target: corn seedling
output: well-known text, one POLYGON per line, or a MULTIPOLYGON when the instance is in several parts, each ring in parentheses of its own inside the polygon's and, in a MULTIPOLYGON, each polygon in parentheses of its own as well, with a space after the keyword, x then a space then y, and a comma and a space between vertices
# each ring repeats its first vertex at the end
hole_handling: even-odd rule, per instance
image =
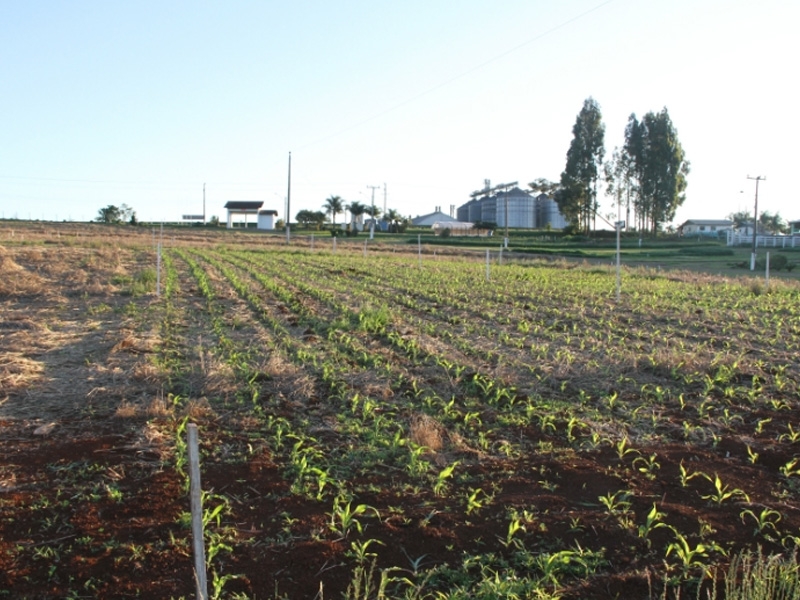
POLYGON ((800 430, 796 431, 793 428, 792 424, 788 422, 788 432, 781 434, 777 439, 782 442, 797 443, 800 439, 800 430))
POLYGON ((640 473, 644 474, 647 479, 652 480, 656 479, 656 471, 660 469, 660 465, 657 461, 657 455, 655 453, 646 458, 641 456, 634 459, 632 466, 637 469, 640 473))
POLYGON ((669 544, 666 549, 665 558, 674 556, 677 562, 677 566, 680 570, 682 576, 685 577, 692 571, 697 570, 701 571, 702 575, 705 577, 710 575, 710 567, 705 563, 703 559, 707 559, 711 550, 715 549, 713 545, 709 545, 701 543, 692 546, 686 538, 674 528, 670 526, 675 536, 675 541, 669 544))
POLYGON ((798 467, 798 458, 793 458, 785 464, 779 468, 780 472, 784 477, 788 478, 794 476, 800 475, 800 467, 798 467))
POLYGON ((655 503, 647 515, 644 523, 638 526, 637 531, 638 537, 646 540, 647 546, 651 547, 651 541, 649 538, 650 533, 655 529, 668 526, 661 521, 666 515, 658 510, 655 503))
POLYGON ((367 551, 372 544, 385 545, 384 543, 376 539, 370 539, 362 541, 352 541, 350 545, 350 550, 346 554, 347 556, 356 560, 359 565, 363 565, 367 560, 377 558, 377 553, 367 551))
POLYGON ((764 508, 761 512, 757 514, 751 509, 746 509, 740 512, 740 517, 743 523, 747 522, 746 516, 755 521, 756 526, 753 535, 766 535, 770 529, 776 534, 778 533, 776 525, 781 519, 781 515, 778 511, 768 508, 764 508))
POLYGON ((489 495, 480 488, 471 489, 466 495, 466 514, 469 515, 475 512, 477 512, 492 500, 493 496, 489 495))
POLYGON ((738 497, 743 499, 747 502, 749 502, 749 497, 744 491, 738 488, 731 489, 731 488, 722 482, 718 474, 715 474, 713 479, 707 475, 704 476, 715 488, 713 493, 701 496, 702 498, 711 502, 719 506, 726 501, 738 497))
POLYGON ((501 539, 501 543, 507 548, 517 541, 513 537, 518 533, 527 531, 520 516, 516 511, 512 511, 505 540, 501 539))
POLYGON ((689 472, 685 467, 682 460, 679 466, 679 477, 681 486, 685 488, 688 487, 688 482, 692 479, 700 476, 708 478, 706 474, 698 471, 694 472, 689 472))
POLYGON ((609 513, 616 516, 626 513, 630 510, 631 504, 630 498, 632 494, 626 490, 618 490, 617 492, 611 493, 598 497, 599 501, 605 506, 609 513))
POLYGON ((372 511, 379 519, 379 514, 376 509, 365 504, 361 504, 353 507, 351 500, 345 504, 343 499, 338 496, 334 499, 333 509, 329 515, 330 519, 329 526, 329 530, 338 535, 340 539, 345 539, 353 529, 362 534, 362 525, 356 517, 372 511))
POLYGON ((439 496, 443 496, 447 489, 447 481, 452 475, 459 461, 455 461, 441 470, 437 476, 433 487, 435 495, 439 496))

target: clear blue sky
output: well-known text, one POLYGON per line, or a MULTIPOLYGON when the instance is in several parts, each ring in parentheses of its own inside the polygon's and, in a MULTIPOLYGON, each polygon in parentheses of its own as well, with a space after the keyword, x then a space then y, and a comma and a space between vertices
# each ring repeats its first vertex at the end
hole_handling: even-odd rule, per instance
MULTIPOLYGON (((544 0, 265 1, 187 2, 167 1, 36 1, 0 2, 0 217, 91 220, 104 205, 127 203, 145 220, 178 220, 182 214, 202 212, 202 189, 206 183, 207 214, 223 217, 227 200, 262 200, 285 217, 288 152, 293 152, 291 215, 304 208, 318 211, 329 194, 370 203, 370 185, 386 186, 388 207, 412 216, 460 205, 488 178, 494 183, 558 178, 563 169, 573 124, 585 98, 593 95, 603 110, 608 154, 622 142, 626 118, 667 107, 692 167, 686 201, 676 218, 723 218, 733 211, 753 208, 755 185, 747 176, 766 175, 759 188, 759 210, 778 212, 787 220, 800 219, 794 174, 800 161, 800 121, 797 116, 800 3, 795 0, 544 0)), ((383 189, 376 190, 376 204, 383 206, 383 189)))

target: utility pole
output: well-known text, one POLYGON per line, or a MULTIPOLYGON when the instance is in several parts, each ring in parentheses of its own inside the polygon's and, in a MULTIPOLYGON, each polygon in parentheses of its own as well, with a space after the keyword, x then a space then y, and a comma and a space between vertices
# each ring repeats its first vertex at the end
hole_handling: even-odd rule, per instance
POLYGON ((509 212, 508 196, 509 192, 507 188, 505 191, 505 235, 504 244, 507 249, 509 240, 509 217, 508 210, 509 212))
POLYGON ((375 205, 374 199, 375 189, 379 189, 381 186, 375 186, 367 185, 366 187, 370 188, 372 193, 371 192, 372 220, 372 224, 370 230, 370 239, 374 238, 374 231, 376 222, 375 205))
POLYGON ((286 234, 287 246, 290 241, 290 208, 291 186, 291 152, 289 152, 288 163, 288 177, 287 192, 286 215, 286 234))
POLYGON ((206 200, 205 189, 206 185, 204 182, 203 187, 203 223, 205 226, 206 222, 206 200))
POLYGON ((755 270, 757 239, 758 199, 758 193, 759 181, 766 180, 766 177, 760 176, 752 177, 748 175, 747 179, 756 181, 755 196, 754 221, 753 226, 753 234, 751 260, 751 271, 755 270))
POLYGON ((387 210, 387 187, 385 182, 383 185, 384 196, 384 200, 383 211, 385 217, 387 210))

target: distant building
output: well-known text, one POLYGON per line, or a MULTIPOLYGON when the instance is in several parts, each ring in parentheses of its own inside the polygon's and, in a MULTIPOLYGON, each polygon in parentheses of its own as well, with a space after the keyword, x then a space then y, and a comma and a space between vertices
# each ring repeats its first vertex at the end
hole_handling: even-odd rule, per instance
POLYGON ((722 232, 732 230, 734 225, 733 221, 729 220, 690 219, 686 221, 678 227, 679 235, 686 237, 691 236, 709 236, 716 237, 722 232))
POLYGON ((278 214, 278 210, 271 210, 260 210, 258 213, 258 219, 257 228, 260 230, 275 230, 275 219, 278 214))
POLYGON ((437 211, 432 213, 417 217, 412 219, 411 222, 413 226, 432 227, 435 223, 440 223, 444 224, 450 222, 458 223, 459 219, 454 218, 441 211, 437 211))
POLYGON ((480 196, 481 192, 476 192, 471 200, 457 209, 458 221, 493 223, 500 228, 506 227, 506 221, 509 228, 526 229, 545 228, 562 229, 567 226, 568 222, 559 211, 557 203, 551 198, 545 194, 534 196, 518 187, 503 190, 485 189, 485 195, 480 196))
MULTIPOLYGON (((743 222, 734 228, 737 235, 742 236, 752 236, 754 232, 753 220, 747 222, 743 222)), ((760 222, 757 227, 757 235, 762 235, 766 233, 763 226, 760 222)))
POLYGON ((244 215, 245 219, 244 224, 245 228, 247 225, 247 217, 250 216, 256 217, 252 220, 257 221, 259 211, 263 205, 263 201, 229 201, 224 205, 228 212, 227 217, 227 228, 233 228, 233 215, 244 215))
POLYGON ((789 221, 788 224, 790 231, 790 235, 795 235, 800 234, 800 220, 796 221, 789 221))

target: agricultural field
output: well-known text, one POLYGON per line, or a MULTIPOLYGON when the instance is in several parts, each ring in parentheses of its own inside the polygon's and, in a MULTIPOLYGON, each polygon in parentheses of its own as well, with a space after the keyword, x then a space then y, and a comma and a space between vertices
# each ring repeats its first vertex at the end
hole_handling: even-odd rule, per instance
POLYGON ((416 246, 344 245, 334 252, 331 241, 285 245, 276 237, 188 230, 164 232, 160 262, 150 229, 66 225, 0 229, 0 598, 194 598, 186 435, 189 422, 199 427, 209 593, 212 598, 305 599, 598 599, 731 598, 754 562, 797 575, 794 559, 800 532, 800 283, 640 269, 624 269, 619 301, 612 268, 556 261, 486 262, 478 255, 418 253, 416 246))

